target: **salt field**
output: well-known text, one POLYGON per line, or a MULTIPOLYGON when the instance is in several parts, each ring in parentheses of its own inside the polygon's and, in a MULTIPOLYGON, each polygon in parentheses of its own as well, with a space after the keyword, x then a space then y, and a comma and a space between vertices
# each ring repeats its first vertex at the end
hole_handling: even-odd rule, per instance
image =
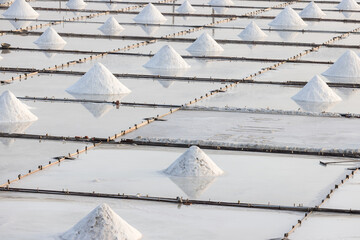
POLYGON ((217 0, 101 1, 91 0, 2 0, 0 4, 0 201, 0 239, 106 240, 175 239, 360 239, 357 225, 360 220, 359 189, 360 132, 359 127, 360 75, 359 26, 360 6, 355 0, 307 1, 217 0))

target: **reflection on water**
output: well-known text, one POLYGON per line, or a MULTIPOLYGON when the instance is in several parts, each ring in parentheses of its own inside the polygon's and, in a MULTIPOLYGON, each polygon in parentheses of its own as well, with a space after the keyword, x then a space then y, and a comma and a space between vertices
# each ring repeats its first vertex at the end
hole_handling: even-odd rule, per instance
POLYGON ((314 102, 300 101, 292 99, 294 101, 301 107, 301 109, 307 112, 317 112, 317 113, 321 112, 325 112, 329 109, 337 104, 339 102, 314 102))
POLYGON ((160 26, 161 25, 151 25, 143 24, 139 24, 139 25, 146 34, 150 36, 151 35, 153 35, 159 30, 160 26))
MULTIPOLYGON (((64 49, 64 47, 66 44, 67 43, 55 44, 39 44, 35 43, 40 49, 44 49, 45 51, 45 49, 60 50, 64 49)), ((46 51, 42 52, 44 53, 46 57, 51 58, 52 58, 58 54, 56 52, 46 51)))
POLYGON ((165 88, 169 88, 172 84, 173 86, 174 81, 168 80, 158 80, 158 82, 165 88))
POLYGON ((33 21, 29 21, 15 20, 9 20, 9 21, 14 27, 16 29, 28 27, 32 22, 33 21))
POLYGON ((214 181, 215 181, 216 177, 179 177, 169 176, 169 177, 173 183, 174 182, 189 198, 197 198, 201 196, 211 185, 214 181))
POLYGON ((182 76, 187 72, 188 68, 176 69, 163 69, 151 68, 147 68, 145 67, 150 73, 154 75, 167 76, 178 76, 178 77, 182 76))
MULTIPOLYGON (((24 122, 22 123, 0 123, 0 132, 5 133, 23 133, 34 123, 32 122, 24 122)), ((10 138, 0 138, 0 142, 7 146, 11 145, 15 140, 16 139, 10 138)))

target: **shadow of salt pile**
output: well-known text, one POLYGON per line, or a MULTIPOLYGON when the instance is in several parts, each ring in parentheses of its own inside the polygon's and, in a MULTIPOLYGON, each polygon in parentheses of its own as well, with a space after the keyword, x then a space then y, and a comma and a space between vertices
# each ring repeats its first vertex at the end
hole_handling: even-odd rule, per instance
MULTIPOLYGON (((120 102, 127 94, 106 95, 100 95, 84 94, 80 94, 68 93, 71 95, 76 99, 79 100, 86 100, 101 101, 114 102, 118 101, 120 102)), ((110 103, 92 103, 88 102, 90 103, 80 103, 96 118, 100 118, 104 116, 110 111, 114 108, 114 105, 110 103)))
POLYGON ((213 183, 215 181, 216 177, 181 177, 169 176, 169 179, 174 183, 190 198, 199 198, 213 183))

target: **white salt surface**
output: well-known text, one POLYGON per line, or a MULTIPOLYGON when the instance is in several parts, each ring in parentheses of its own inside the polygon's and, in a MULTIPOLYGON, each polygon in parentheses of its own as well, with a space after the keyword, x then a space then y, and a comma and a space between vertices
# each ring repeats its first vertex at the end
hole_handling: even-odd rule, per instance
POLYGON ((224 51, 224 50, 210 35, 206 32, 205 32, 192 43, 186 50, 191 53, 200 54, 205 54, 203 55, 210 54, 214 54, 224 51))
POLYGON ((355 0, 343 0, 335 7, 338 8, 340 10, 355 10, 360 9, 360 7, 355 0))
POLYGON ((312 1, 299 13, 300 17, 305 18, 321 18, 325 16, 326 15, 314 1, 312 1))
POLYGON ((357 128, 357 119, 329 118, 297 116, 273 115, 240 113, 218 112, 195 112, 179 111, 167 117, 168 121, 162 122, 156 122, 129 135, 129 137, 136 137, 138 136, 156 138, 163 138, 212 141, 214 145, 218 142, 267 145, 271 146, 280 146, 318 148, 331 148, 344 149, 348 148, 357 149, 360 147, 360 128, 357 128))
POLYGON ((357 78, 359 78, 360 76, 360 58, 355 52, 351 50, 347 50, 344 54, 340 56, 340 58, 336 60, 336 61, 329 69, 322 73, 323 75, 333 77, 357 78))
POLYGON ((267 34, 264 33, 254 21, 253 21, 248 25, 247 25, 245 29, 239 34, 239 37, 243 39, 243 40, 252 41, 257 41, 262 40, 267 37, 267 34))
POLYGON ((233 6, 234 4, 232 0, 210 0, 209 5, 214 6, 233 6))
POLYGON ((295 11, 289 6, 285 7, 269 24, 271 26, 290 27, 302 27, 307 26, 307 25, 295 11))
POLYGON ((65 45, 66 43, 66 42, 52 27, 48 27, 43 33, 34 43, 36 44, 44 47, 49 46, 49 47, 53 46, 57 46, 61 47, 65 45))
POLYGON ((70 0, 65 4, 71 9, 80 9, 84 8, 87 4, 82 0, 70 0))
POLYGON ((161 24, 163 23, 167 20, 161 13, 153 4, 149 3, 134 19, 134 21, 138 23, 149 24, 161 24))
POLYGON ((105 34, 114 35, 119 33, 123 31, 124 29, 118 22, 114 17, 110 17, 103 25, 99 27, 99 31, 100 30, 105 34))
POLYGON ((0 123, 9 123, 28 122, 32 122, 37 120, 38 118, 33 114, 32 114, 27 106, 19 100, 18 100, 14 94, 7 90, 7 91, 3 92, 0 97, 0 123))
POLYGON ((164 69, 170 69, 168 70, 175 69, 183 69, 190 68, 190 65, 186 63, 184 59, 169 45, 165 45, 143 66, 147 68, 164 69))
POLYGON ((82 219, 73 227, 66 232, 61 234, 60 238, 66 240, 103 240, 107 239, 128 240, 139 240, 142 236, 140 232, 130 225, 112 210, 107 204, 103 203, 97 207, 86 216, 82 219))
POLYGON ((360 235, 358 229, 359 224, 360 226, 360 217, 357 215, 333 214, 317 213, 312 213, 310 217, 305 221, 302 222, 301 226, 292 233, 288 238, 295 240, 337 240, 342 239, 340 240, 360 239, 360 235))
POLYGON ((292 97, 292 99, 296 101, 315 102, 335 102, 343 100, 325 83, 325 82, 319 75, 315 75, 297 94, 292 97))
POLYGON ((25 0, 16 0, 2 15, 8 18, 17 18, 34 19, 38 17, 40 15, 30 6, 29 2, 28 4, 25 0))
POLYGON ((164 170, 164 174, 165 173, 172 176, 187 177, 196 177, 215 176, 223 175, 223 171, 213 162, 209 156, 207 156, 205 152, 196 146, 192 146, 178 158, 177 158, 175 162, 171 164, 168 168, 164 170))
POLYGON ((218 177, 180 177, 165 175, 162 170, 169 166, 185 149, 180 148, 142 147, 136 146, 132 147, 127 145, 116 147, 103 146, 80 156, 76 160, 63 162, 60 167, 49 170, 20 182, 13 186, 25 188, 32 188, 80 191, 90 192, 139 194, 143 195, 171 197, 181 196, 187 198, 206 200, 238 202, 237 201, 265 204, 280 204, 284 205, 303 204, 307 206, 313 206, 319 203, 338 180, 348 173, 343 166, 330 165, 326 167, 320 165, 319 161, 333 160, 331 158, 298 156, 281 154, 269 154, 207 150, 206 152, 225 173, 218 177))
POLYGON ((192 13, 196 11, 196 9, 192 7, 192 6, 189 1, 185 0, 181 5, 181 6, 176 9, 177 12, 182 13, 192 13))
POLYGON ((106 202, 111 208, 139 230, 143 235, 143 239, 165 240, 174 239, 191 239, 195 240, 212 239, 231 239, 235 236, 246 236, 246 239, 267 239, 281 237, 288 229, 290 224, 297 221, 303 214, 297 213, 283 212, 215 207, 199 206, 178 206, 174 204, 119 200, 92 198, 64 197, 47 195, 43 196, 28 194, 10 194, 2 193, 0 200, 0 209, 2 213, 0 217, 0 238, 10 240, 18 239, 37 240, 41 239, 48 240, 70 227, 79 219, 98 205, 106 202))
POLYGON ((93 67, 74 84, 67 89, 68 93, 79 94, 93 94, 98 95, 98 94, 102 95, 121 94, 126 94, 132 91, 125 86, 101 63, 96 63, 93 67))

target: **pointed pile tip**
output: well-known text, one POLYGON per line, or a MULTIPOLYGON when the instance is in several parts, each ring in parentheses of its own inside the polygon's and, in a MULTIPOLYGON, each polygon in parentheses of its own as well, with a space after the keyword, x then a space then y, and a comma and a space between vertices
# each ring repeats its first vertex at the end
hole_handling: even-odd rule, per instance
POLYGON ((0 97, 0 123, 17 123, 32 122, 38 120, 38 118, 33 114, 32 114, 28 108, 28 106, 23 103, 18 99, 16 97, 13 93, 8 90, 5 90, 0 97))
POLYGON ((170 70, 173 69, 183 69, 190 68, 190 65, 186 63, 184 59, 170 46, 169 45, 165 45, 143 66, 147 68, 162 69, 170 70))
POLYGON ((55 45, 65 45, 66 43, 66 42, 52 27, 48 27, 43 33, 34 43, 38 45, 48 46, 55 45))
POLYGON ((197 10, 193 7, 192 6, 188 0, 185 0, 181 5, 181 6, 176 9, 177 12, 182 13, 192 13, 196 11, 197 10))
POLYGON ((354 51, 348 50, 341 56, 340 56, 332 66, 321 75, 333 77, 356 78, 360 78, 360 58, 354 51))
POLYGON ((74 9, 80 9, 84 8, 87 4, 82 0, 70 0, 65 4, 69 7, 67 8, 74 9))
POLYGON ((67 89, 66 91, 73 94, 84 94, 105 95, 127 94, 132 91, 129 89, 120 82, 103 64, 99 63, 95 63, 95 65, 74 84, 67 89))
POLYGON ((193 42, 187 49, 188 52, 192 53, 196 53, 203 54, 215 52, 221 52, 225 50, 206 32, 205 32, 193 42))
POLYGON ((360 7, 355 0, 342 0, 336 7, 337 9, 342 10, 356 10, 360 9, 360 7))
POLYGON ((326 15, 314 1, 312 1, 299 13, 300 17, 305 18, 321 18, 325 16, 326 15))
POLYGON ((150 24, 161 24, 165 22, 167 20, 161 13, 153 4, 149 3, 133 20, 137 23, 150 24))
POLYGON ((67 240, 99 240, 103 239, 132 240, 138 240, 142 238, 142 234, 136 229, 130 225, 118 215, 106 204, 102 204, 97 207, 70 229, 66 232, 60 235, 60 239, 67 240))
POLYGON ((229 6, 233 6, 234 4, 232 0, 210 0, 209 5, 212 6, 223 6, 221 7, 229 6))
POLYGON ((270 26, 281 27, 300 27, 307 26, 307 25, 295 11, 289 6, 287 6, 269 23, 270 26))
POLYGON ((16 0, 3 14, 3 16, 10 18, 15 18, 22 19, 20 18, 27 19, 34 19, 38 17, 40 15, 30 6, 29 2, 28 4, 25 0, 16 0))
POLYGON ((267 33, 266 35, 258 26, 253 20, 239 35, 240 38, 247 41, 258 41, 263 39, 267 37, 267 33))
POLYGON ((100 30, 105 34, 114 34, 119 33, 125 29, 117 22, 117 20, 113 17, 111 17, 107 19, 107 20, 103 25, 99 27, 99 31, 100 30))
POLYGON ((292 97, 293 100, 300 101, 309 102, 324 103, 337 102, 342 100, 326 83, 319 75, 315 75, 297 94, 292 97))
POLYGON ((164 174, 165 173, 172 176, 185 177, 202 177, 209 176, 207 177, 213 176, 213 177, 222 175, 224 173, 199 147, 195 146, 191 146, 191 147, 172 163, 168 168, 164 170, 164 174))

